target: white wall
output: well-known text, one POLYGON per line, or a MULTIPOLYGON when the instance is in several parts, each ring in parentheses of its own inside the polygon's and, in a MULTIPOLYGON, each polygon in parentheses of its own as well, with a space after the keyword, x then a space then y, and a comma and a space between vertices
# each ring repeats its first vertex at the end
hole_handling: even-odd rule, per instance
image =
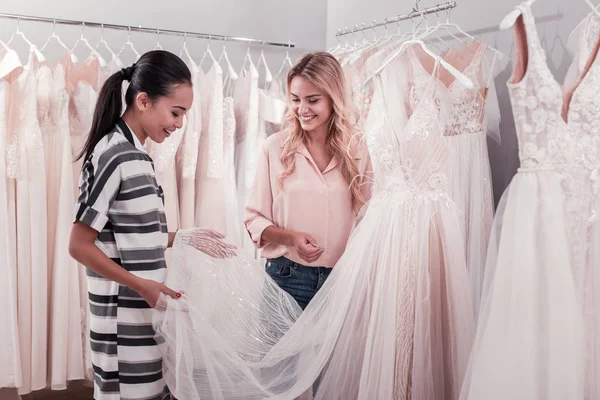
MULTIPOLYGON (((3 0, 0 6, 0 13, 12 13, 120 24, 140 25, 154 28, 186 30, 286 42, 290 40, 298 46, 291 53, 292 60, 303 52, 324 49, 335 45, 335 33, 338 28, 348 27, 408 12, 414 3, 410 1, 386 0, 306 0, 302 2, 283 0, 127 0, 82 1, 77 0, 3 0)), ((563 79, 571 58, 564 48, 571 31, 589 10, 583 0, 570 0, 567 7, 564 0, 538 0, 533 8, 538 21, 538 30, 548 52, 551 68, 559 80, 563 79)), ((459 6, 451 12, 452 21, 457 23, 464 29, 512 57, 514 52, 512 31, 498 31, 498 23, 517 4, 519 0, 457 0, 459 6)), ((506 85, 512 64, 496 80, 502 115, 502 142, 500 146, 490 141, 490 156, 496 200, 500 196, 518 168, 517 142, 506 85)), ((43 44, 52 31, 52 23, 21 22, 21 28, 34 43, 43 44)), ((271 71, 277 72, 285 54, 284 49, 266 47, 265 51, 271 71)), ((133 32, 132 40, 140 52, 154 48, 156 36, 133 32)), ((81 30, 77 27, 57 26, 57 33, 70 47, 77 39, 81 30)), ((244 45, 228 44, 227 49, 235 68, 240 68, 246 49, 244 45)), ((105 37, 114 50, 119 50, 127 37, 126 32, 105 30, 105 37)), ((188 38, 188 47, 194 58, 199 62, 206 46, 206 41, 188 38)), ((7 40, 15 29, 16 21, 0 19, 0 40, 7 40)), ((161 42, 164 48, 179 53, 183 42, 182 38, 162 37, 161 42)), ((85 35, 93 45, 99 40, 100 29, 88 28, 85 35)), ((444 1, 425 0, 418 2, 421 9, 444 1)), ((215 53, 220 54, 221 44, 213 40, 212 47, 215 53)), ((255 62, 260 49, 254 45, 252 52, 255 62)), ((87 54, 81 45, 76 53, 82 57, 87 54)), ((410 22, 401 22, 403 29, 410 30, 410 22)), ((52 50, 59 56, 58 45, 53 44, 52 50)), ((129 52, 124 61, 131 62, 133 58, 129 52)), ((380 35, 385 31, 379 28, 380 35)))
MULTIPOLYGON (((268 0, 105 0, 98 1, 85 0, 1 0, 0 13, 11 13, 56 18, 84 20, 95 22, 142 26, 151 28, 183 30, 245 37, 271 41, 285 42, 292 41, 297 47, 290 53, 293 60, 303 52, 323 48, 326 40, 326 2, 322 0, 306 0, 301 4, 292 1, 268 0)), ((52 32, 52 24, 35 22, 21 22, 21 29, 31 41, 41 46, 52 32)), ((152 49, 156 43, 156 35, 132 32, 132 40, 140 53, 152 49)), ((268 63, 274 74, 280 68, 286 49, 265 47, 268 63)), ((80 28, 57 25, 57 33, 68 46, 72 46, 79 36, 80 28)), ((235 68, 239 69, 246 51, 246 45, 228 44, 226 49, 235 68)), ((128 33, 121 31, 111 31, 107 29, 104 35, 114 51, 119 51, 126 39, 128 33)), ((207 41, 188 38, 187 45, 193 57, 199 62, 204 52, 207 41)), ((7 41, 16 28, 16 21, 0 18, 0 40, 7 41)), ((184 39, 175 37, 162 37, 161 44, 166 49, 179 53, 184 39)), ((86 27, 85 36, 94 47, 100 36, 100 29, 86 27)), ((211 48, 217 57, 221 53, 222 43, 213 40, 211 48)), ((60 57, 59 45, 51 44, 50 57, 60 57)), ((252 55, 256 63, 261 48, 253 45, 252 55)), ((84 58, 88 55, 83 46, 78 46, 77 54, 84 58)), ((133 62, 132 53, 123 56, 125 62, 133 62)), ((22 40, 16 40, 23 50, 20 54, 26 54, 22 40)), ((109 54, 100 50, 103 55, 109 54)))
MULTIPOLYGON (((565 48, 568 36, 578 23, 590 10, 583 0, 538 0, 532 7, 538 22, 537 26, 540 37, 547 52, 550 66, 558 80, 562 81, 572 58, 565 48)), ((512 31, 499 31, 498 25, 505 15, 521 1, 517 0, 457 0, 458 5, 451 13, 451 21, 457 23, 465 30, 513 58, 514 54, 513 35, 512 31)), ((512 71, 512 63, 496 79, 502 118, 501 128, 502 134, 502 144, 489 143, 490 158, 492 169, 495 197, 497 201, 518 168, 517 142, 509 99, 506 87, 506 83, 512 71)), ((327 34, 327 46, 336 46, 335 33, 337 29, 346 27, 350 28, 357 24, 366 23, 409 12, 414 5, 413 1, 383 0, 328 0, 327 34)), ((419 7, 424 8, 444 3, 444 0, 424 0, 419 2, 419 7)), ((400 24, 406 30, 411 30, 411 22, 405 21, 400 24)), ((435 24, 436 18, 434 14, 429 20, 435 24)), ((396 25, 390 25, 390 30, 396 31, 396 25)), ((385 34, 383 28, 379 28, 380 34, 385 34)), ((373 30, 366 34, 373 35, 373 30)), ((446 18, 443 12, 440 17, 446 18)))

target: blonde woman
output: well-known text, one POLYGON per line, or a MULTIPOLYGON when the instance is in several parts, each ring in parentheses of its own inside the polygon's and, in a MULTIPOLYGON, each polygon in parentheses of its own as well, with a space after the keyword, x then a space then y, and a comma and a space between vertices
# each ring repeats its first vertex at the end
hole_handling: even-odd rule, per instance
POLYGON ((368 188, 362 181, 370 161, 365 146, 359 146, 353 122, 353 111, 349 100, 342 70, 337 60, 329 54, 320 52, 305 54, 287 74, 287 87, 290 105, 287 117, 287 128, 267 139, 259 156, 257 172, 252 191, 246 206, 245 225, 253 241, 267 260, 266 271, 279 286, 293 297, 303 310, 322 286, 344 251, 357 212, 369 197, 368 188))
POLYGON ((364 179, 374 181, 372 198, 359 224, 347 238, 357 210, 366 195, 355 185, 365 159, 351 141, 352 130, 340 67, 329 55, 315 54, 305 56, 289 74, 288 85, 292 109, 288 129, 267 141, 261 159, 260 172, 248 210, 247 227, 268 260, 267 272, 244 256, 217 260, 185 244, 174 243, 174 265, 170 265, 167 285, 185 292, 181 299, 166 299, 167 310, 155 329, 163 336, 163 374, 176 398, 263 399, 294 399, 309 391, 315 400, 342 399, 458 399, 473 340, 474 320, 457 208, 446 192, 449 155, 437 99, 438 79, 434 79, 417 94, 423 99, 414 106, 409 120, 400 120, 405 109, 402 64, 372 79, 373 95, 365 127, 374 174, 364 179), (303 311, 289 294, 305 304, 310 302, 303 311))

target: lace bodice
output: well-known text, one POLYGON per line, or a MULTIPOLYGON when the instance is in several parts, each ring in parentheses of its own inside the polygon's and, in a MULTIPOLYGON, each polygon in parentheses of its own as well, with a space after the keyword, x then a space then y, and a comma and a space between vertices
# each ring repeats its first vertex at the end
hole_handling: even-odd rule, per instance
MULTIPOLYGON (((19 119, 18 126, 13 126, 13 138, 16 138, 17 148, 17 179, 21 180, 38 181, 44 178, 44 157, 43 140, 37 116, 37 87, 38 81, 36 75, 39 65, 32 49, 30 54, 28 63, 21 75, 17 78, 19 102, 19 119)), ((9 153, 9 163, 12 161, 9 153)))
POLYGON ((554 78, 546 62, 546 56, 539 41, 529 3, 525 2, 518 7, 522 13, 523 22, 526 39, 521 38, 528 53, 528 62, 522 79, 518 82, 508 84, 519 141, 520 171, 552 170, 559 174, 565 195, 569 227, 568 236, 572 250, 572 257, 575 273, 582 271, 586 258, 586 250, 589 246, 588 228, 595 219, 597 214, 595 196, 598 191, 598 170, 600 166, 600 98, 596 95, 600 90, 600 64, 597 56, 586 73, 577 80, 576 86, 564 96, 562 88, 554 78))
MULTIPOLYGON (((470 89, 461 84, 455 79, 448 85, 439 80, 441 95, 446 96, 451 103, 452 107, 449 111, 445 135, 449 136, 480 133, 485 130, 485 124, 486 98, 488 89, 483 82, 482 75, 483 71, 482 60, 487 47, 483 42, 473 42, 477 46, 475 50, 471 47, 452 51, 453 58, 458 58, 463 55, 469 56, 470 60, 462 71, 474 84, 474 88, 470 89)), ((413 109, 418 100, 421 92, 429 80, 430 74, 421 63, 426 59, 430 60, 429 56, 422 52, 416 53, 421 48, 416 45, 407 50, 411 61, 414 83, 411 87, 409 109, 413 109)))
POLYGON ((192 74, 194 97, 194 101, 191 108, 187 114, 186 128, 182 138, 180 146, 176 155, 180 171, 183 178, 189 179, 195 176, 198 158, 198 150, 202 127, 202 107, 201 103, 202 93, 201 83, 203 79, 203 73, 195 63, 189 63, 188 66, 192 74))
POLYGON ((94 109, 98 96, 98 94, 92 86, 87 82, 83 80, 79 80, 75 85, 74 90, 70 98, 70 126, 72 145, 72 154, 74 158, 79 154, 85 143, 92 125, 94 109))
POLYGON ((448 149, 443 139, 444 125, 441 110, 446 110, 450 105, 435 97, 435 78, 431 77, 421 93, 420 99, 416 99, 409 116, 403 113, 404 105, 409 100, 403 98, 402 82, 407 83, 393 67, 388 67, 382 74, 373 78, 374 91, 371 109, 367 123, 367 142, 373 166, 374 175, 373 198, 376 199, 378 195, 393 194, 402 194, 397 198, 402 201, 407 200, 417 203, 426 200, 446 199, 447 185, 448 149))
POLYGON ((591 161, 597 164, 597 160, 584 159, 581 152, 586 150, 592 140, 596 142, 597 130, 591 127, 598 124, 594 122, 594 114, 589 114, 596 102, 589 99, 590 92, 598 91, 598 65, 595 63, 573 94, 568 108, 566 121, 562 118, 563 100, 563 90, 554 78, 546 62, 546 56, 539 41, 535 27, 535 22, 528 4, 524 3, 518 7, 522 12, 523 20, 527 37, 528 61, 525 74, 520 82, 508 84, 519 142, 519 154, 522 168, 534 168, 560 166, 580 166, 591 161))
POLYGON ((66 90, 66 67, 62 64, 58 64, 53 68, 47 65, 42 65, 38 72, 38 102, 37 106, 38 116, 43 134, 46 135, 54 135, 68 132, 68 105, 69 97, 66 90))
POLYGON ((223 128, 223 150, 227 160, 230 160, 227 162, 233 162, 234 153, 235 147, 235 132, 236 124, 234 108, 234 101, 232 97, 225 97, 223 100, 223 117, 224 121, 223 128))
POLYGON ((222 68, 215 62, 205 77, 203 88, 206 97, 203 103, 203 108, 202 113, 205 121, 203 132, 208 135, 208 145, 209 147, 207 176, 211 178, 222 178, 224 166, 223 151, 223 77, 222 68))
POLYGON ((345 58, 342 63, 345 75, 349 81, 348 86, 350 89, 350 95, 353 100, 358 112, 359 124, 361 128, 368 115, 371 105, 373 95, 373 91, 372 87, 362 87, 368 76, 367 61, 373 54, 377 52, 378 47, 374 46, 363 51, 358 51, 345 58))

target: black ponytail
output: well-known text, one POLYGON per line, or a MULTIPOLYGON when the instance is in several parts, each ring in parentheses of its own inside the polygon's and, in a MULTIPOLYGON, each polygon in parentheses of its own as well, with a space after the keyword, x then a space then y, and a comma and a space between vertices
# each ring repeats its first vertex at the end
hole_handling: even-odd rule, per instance
POLYGON ((91 129, 84 147, 78 155, 76 160, 89 157, 100 140, 112 131, 121 116, 122 110, 122 85, 124 81, 131 81, 125 96, 126 107, 130 107, 138 93, 145 92, 151 100, 161 97, 168 96, 174 85, 186 83, 192 85, 192 79, 190 70, 180 58, 174 54, 164 50, 155 50, 143 54, 138 61, 131 66, 123 69, 109 77, 102 87, 95 107, 91 129))

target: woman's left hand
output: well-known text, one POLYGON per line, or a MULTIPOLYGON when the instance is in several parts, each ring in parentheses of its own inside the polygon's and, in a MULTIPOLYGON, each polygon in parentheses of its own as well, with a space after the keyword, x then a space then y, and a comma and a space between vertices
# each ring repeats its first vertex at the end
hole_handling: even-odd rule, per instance
POLYGON ((177 235, 183 235, 184 242, 212 257, 224 259, 233 257, 237 255, 237 247, 224 241, 225 235, 211 229, 195 228, 196 229, 180 230, 177 235))

